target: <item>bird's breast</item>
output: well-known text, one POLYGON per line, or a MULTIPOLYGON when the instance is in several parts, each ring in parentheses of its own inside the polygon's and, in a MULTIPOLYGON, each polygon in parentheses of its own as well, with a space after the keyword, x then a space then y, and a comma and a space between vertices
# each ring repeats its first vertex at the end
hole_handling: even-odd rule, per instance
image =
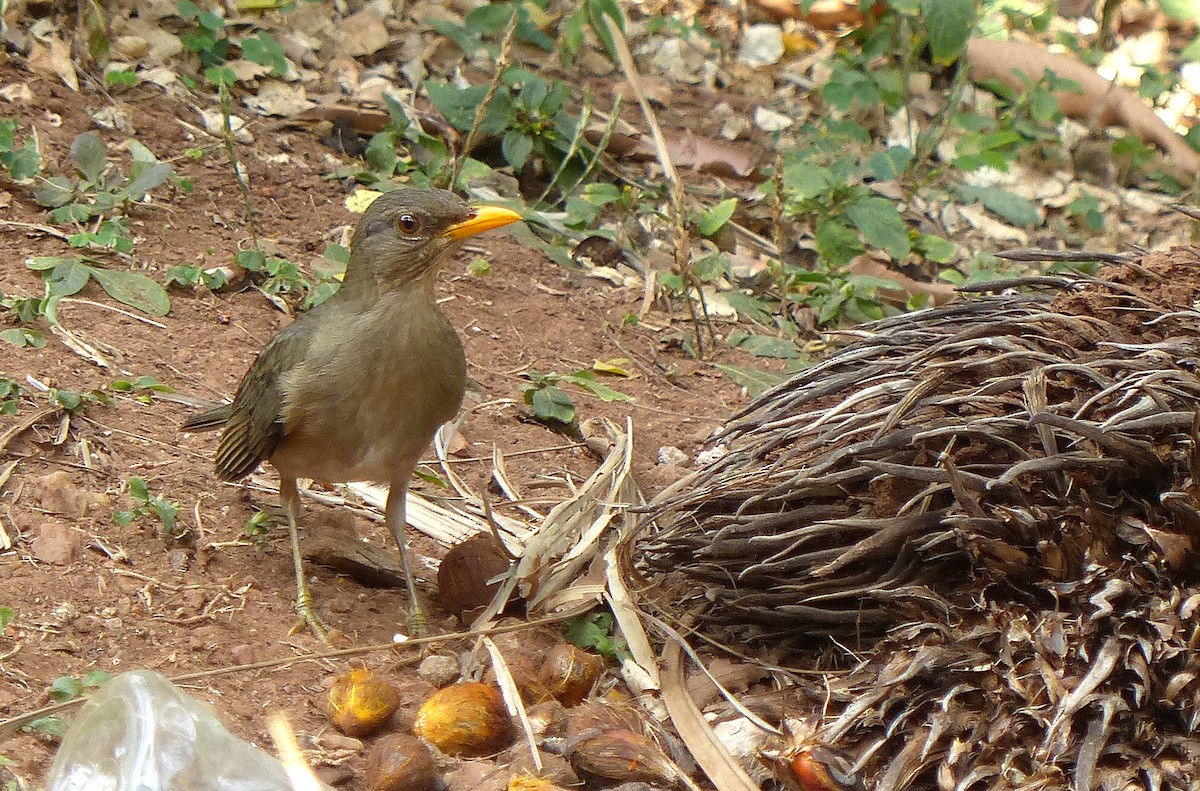
POLYGON ((387 481, 406 480, 440 425, 454 417, 461 404, 466 381, 465 355, 454 327, 431 304, 358 317, 316 339, 308 358, 284 379, 284 438, 270 459, 281 474, 330 481, 387 481))

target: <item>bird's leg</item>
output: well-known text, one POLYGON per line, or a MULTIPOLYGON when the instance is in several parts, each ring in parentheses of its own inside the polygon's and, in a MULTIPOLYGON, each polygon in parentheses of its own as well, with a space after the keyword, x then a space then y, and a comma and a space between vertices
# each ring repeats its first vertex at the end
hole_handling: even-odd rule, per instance
POLYGON ((410 609, 408 623, 409 631, 416 636, 423 636, 427 631, 426 618, 417 592, 405 536, 406 522, 406 498, 409 478, 406 474, 401 480, 391 482, 385 508, 385 521, 400 551, 403 572, 410 597, 410 609))
MULTIPOLYGON (((332 645, 328 635, 328 628, 313 608, 312 597, 309 591, 303 566, 297 522, 300 505, 299 492, 294 478, 281 477, 280 486, 280 499, 286 514, 292 551, 296 579, 297 597, 295 607, 302 620, 321 642, 327 645, 332 645)), ((298 622, 293 632, 301 626, 298 622)))

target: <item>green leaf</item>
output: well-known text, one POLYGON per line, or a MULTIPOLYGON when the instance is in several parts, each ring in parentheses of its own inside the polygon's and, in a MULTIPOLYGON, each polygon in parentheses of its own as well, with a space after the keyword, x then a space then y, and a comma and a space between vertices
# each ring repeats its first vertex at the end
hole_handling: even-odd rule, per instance
POLYGON ((82 685, 85 687, 98 687, 104 684, 111 678, 110 674, 102 670, 93 670, 85 674, 82 679, 82 685))
POLYGON ((16 616, 15 612, 12 608, 5 606, 0 606, 0 631, 6 629, 8 625, 12 623, 16 616))
POLYGON ((39 205, 48 208, 58 208, 68 203, 74 195, 74 186, 70 179, 63 176, 56 176, 43 180, 34 191, 34 198, 39 205))
POLYGON ((771 303, 748 295, 739 291, 732 291, 725 294, 726 299, 730 306, 734 308, 741 318, 749 319, 763 325, 769 325, 773 322, 770 311, 771 303))
POLYGON ((500 32, 508 22, 513 12, 513 6, 507 3, 489 3, 470 10, 464 19, 464 24, 467 30, 474 34, 494 34, 500 32))
POLYGON ((913 158, 912 152, 906 146, 893 146, 884 151, 879 151, 872 155, 868 161, 867 166, 873 178, 878 181, 886 181, 898 179, 910 164, 913 158))
POLYGON ((886 251, 893 259, 902 260, 910 253, 911 245, 908 229, 895 205, 883 197, 867 196, 846 207, 845 211, 848 218, 862 233, 868 244, 886 251))
POLYGON ((261 31, 255 36, 248 37, 242 40, 240 45, 244 56, 251 61, 270 68, 272 76, 285 76, 289 70, 284 47, 265 31, 261 31))
POLYGON ((131 200, 138 201, 142 200, 149 191, 160 185, 173 175, 174 171, 171 165, 166 163, 157 163, 144 168, 137 172, 125 186, 123 191, 131 200))
POLYGON ((65 736, 67 728, 65 722, 60 718, 53 716, 47 716, 45 717, 40 717, 32 721, 26 726, 22 730, 60 738, 65 736))
POLYGON ((72 295, 80 291, 87 284, 89 268, 73 258, 63 260, 54 267, 46 278, 48 297, 58 298, 72 295))
POLYGON ((944 264, 952 260, 957 250, 954 243, 939 236, 930 234, 919 234, 917 241, 917 247, 921 250, 925 257, 937 263, 944 264))
POLYGON ((128 486, 130 495, 134 500, 145 503, 149 498, 148 486, 145 480, 139 476, 131 476, 128 482, 128 486))
POLYGON ((533 150, 533 140, 521 131, 517 130, 511 130, 505 134, 501 141, 501 152, 505 159, 515 171, 521 171, 527 162, 533 150))
POLYGON ((725 253, 717 252, 703 257, 693 263, 692 268, 693 274, 703 282, 708 283, 715 281, 729 273, 731 266, 729 258, 725 253))
POLYGON ((623 14, 616 0, 584 0, 583 5, 587 8, 589 22, 594 32, 611 58, 616 61, 616 48, 610 31, 604 20, 606 16, 612 19, 616 26, 622 33, 626 33, 623 14))
POLYGON ((795 200, 804 200, 811 199, 829 190, 832 185, 831 173, 827 169, 807 163, 798 163, 785 166, 783 172, 783 186, 788 198, 795 200))
POLYGON ((1194 20, 1200 17, 1200 0, 1159 0, 1158 5, 1166 15, 1178 20, 1194 20))
POLYGON ((96 136, 90 133, 84 133, 75 138, 70 149, 70 155, 77 168, 85 180, 94 184, 99 181, 107 165, 107 160, 103 142, 96 136))
POLYGON ((840 266, 845 264, 865 250, 857 233, 838 219, 822 219, 817 222, 814 234, 819 255, 826 261, 836 266, 840 266))
POLYGON ((794 359, 799 357, 799 351, 791 341, 781 338, 763 335, 748 334, 738 340, 736 346, 747 351, 756 356, 783 359, 794 359))
POLYGON ((618 391, 598 381, 595 372, 588 370, 585 370, 562 376, 562 381, 574 384, 601 398, 606 403, 619 402, 631 402, 635 400, 632 396, 618 391))
POLYGON ((134 519, 139 515, 135 508, 130 510, 120 510, 114 511, 112 518, 114 523, 120 526, 127 526, 132 523, 134 519))
POLYGON ((165 316, 170 310, 170 299, 165 289, 155 281, 140 273, 118 270, 111 270, 94 267, 87 267, 91 274, 110 296, 120 302, 150 315, 165 316))
POLYGON ((994 187, 980 187, 969 185, 961 185, 956 189, 966 201, 979 201, 989 210, 1014 224, 1025 227, 1032 227, 1039 224, 1040 220, 1036 207, 1028 200, 1009 191, 994 187))
POLYGON ((12 150, 6 150, 0 153, 0 164, 7 168, 14 180, 21 181, 31 178, 41 172, 42 166, 40 154, 34 141, 31 137, 20 149, 12 150))
POLYGON ((576 413, 575 406, 569 397, 560 389, 551 385, 551 386, 533 388, 526 393, 527 401, 533 409, 536 417, 540 420, 569 424, 574 420, 576 413))
POLYGON ((965 48, 975 24, 976 8, 976 0, 921 0, 922 17, 926 26, 932 59, 937 65, 946 66, 953 64, 959 57, 965 48))
POLYGON ((50 690, 50 696, 55 702, 62 703, 73 699, 79 696, 83 692, 83 687, 78 680, 68 676, 59 676, 51 683, 50 690))
POLYGON ((698 223, 698 230, 702 236, 710 237, 718 231, 731 219, 738 205, 738 199, 735 197, 724 200, 702 213, 698 223))
POLYGON ((46 344, 45 339, 41 332, 32 329, 22 328, 10 328, 0 332, 0 340, 7 342, 12 345, 19 348, 29 347, 37 349, 43 348, 46 344))
POLYGON ((745 388, 748 394, 753 397, 758 395, 788 379, 790 375, 774 372, 721 364, 715 364, 716 368, 727 375, 738 385, 745 388))
POLYGON ((424 83, 426 92, 435 109, 453 126, 460 131, 469 131, 473 124, 477 107, 483 100, 487 92, 487 85, 474 86, 463 89, 446 82, 431 80, 424 83))

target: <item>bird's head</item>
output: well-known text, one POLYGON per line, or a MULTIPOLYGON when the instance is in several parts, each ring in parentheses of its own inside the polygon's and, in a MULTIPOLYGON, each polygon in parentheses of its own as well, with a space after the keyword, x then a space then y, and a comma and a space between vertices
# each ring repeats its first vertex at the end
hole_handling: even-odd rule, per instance
POLYGON ((349 280, 353 269, 368 269, 381 290, 391 290, 429 277, 460 245, 465 238, 518 221, 522 216, 508 209, 494 206, 472 206, 453 193, 435 189, 401 189, 380 195, 367 209, 357 225, 351 241, 351 260, 346 274, 349 280))

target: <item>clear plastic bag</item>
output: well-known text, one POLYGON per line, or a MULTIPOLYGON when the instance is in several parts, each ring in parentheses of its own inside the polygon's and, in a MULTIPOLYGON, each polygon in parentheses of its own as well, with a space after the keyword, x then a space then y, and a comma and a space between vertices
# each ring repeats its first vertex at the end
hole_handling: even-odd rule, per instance
POLYGON ((87 702, 72 723, 52 765, 46 784, 47 791, 289 791, 292 787, 280 762, 260 749, 230 734, 211 711, 158 673, 138 669, 112 678, 87 702))

